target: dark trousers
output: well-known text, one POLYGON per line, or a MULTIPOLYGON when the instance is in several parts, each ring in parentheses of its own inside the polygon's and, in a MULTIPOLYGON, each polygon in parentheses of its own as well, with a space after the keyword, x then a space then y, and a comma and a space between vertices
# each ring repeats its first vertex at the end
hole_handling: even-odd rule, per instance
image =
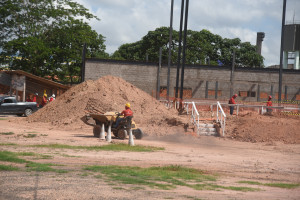
POLYGON ((230 115, 233 115, 234 107, 235 106, 230 106, 230 115))

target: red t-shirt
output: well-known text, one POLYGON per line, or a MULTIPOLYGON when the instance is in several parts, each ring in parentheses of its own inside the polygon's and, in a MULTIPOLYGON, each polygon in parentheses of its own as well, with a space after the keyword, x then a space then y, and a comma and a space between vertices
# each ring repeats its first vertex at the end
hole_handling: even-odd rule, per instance
POLYGON ((131 109, 130 108, 126 108, 128 109, 122 111, 121 115, 124 115, 124 117, 131 116, 133 116, 133 113, 131 109))
POLYGON ((272 106, 272 101, 267 101, 267 106, 272 106))
POLYGON ((47 104, 47 98, 44 96, 42 100, 42 101, 41 105, 44 106, 47 104))
POLYGON ((229 104, 236 104, 236 103, 233 97, 231 97, 230 101, 229 99, 229 104))

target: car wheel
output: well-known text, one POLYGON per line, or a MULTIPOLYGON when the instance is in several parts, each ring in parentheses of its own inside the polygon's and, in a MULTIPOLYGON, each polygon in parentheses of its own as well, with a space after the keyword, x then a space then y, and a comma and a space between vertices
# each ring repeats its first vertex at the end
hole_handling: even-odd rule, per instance
POLYGON ((24 115, 27 117, 32 114, 32 109, 28 108, 26 109, 25 110, 24 115))

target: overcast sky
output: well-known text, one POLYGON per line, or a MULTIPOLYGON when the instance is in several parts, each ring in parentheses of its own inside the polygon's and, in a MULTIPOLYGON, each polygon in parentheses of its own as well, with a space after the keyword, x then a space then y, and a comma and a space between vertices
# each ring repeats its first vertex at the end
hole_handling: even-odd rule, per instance
MULTIPOLYGON (((189 3, 188 29, 196 31, 206 29, 225 38, 239 38, 244 42, 249 42, 255 46, 257 32, 265 32, 265 37, 262 46, 262 55, 265 57, 265 66, 279 64, 282 15, 283 0, 190 0, 189 3)), ((150 31, 162 26, 170 26, 170 12, 171 0, 74 0, 88 9, 101 20, 91 20, 89 23, 93 29, 106 38, 106 52, 113 53, 121 44, 135 42, 139 40, 150 31)), ((296 21, 300 24, 300 0, 287 0, 286 17, 286 22, 296 21)), ((181 0, 174 0, 174 14, 173 29, 179 30, 180 16, 181 0)))

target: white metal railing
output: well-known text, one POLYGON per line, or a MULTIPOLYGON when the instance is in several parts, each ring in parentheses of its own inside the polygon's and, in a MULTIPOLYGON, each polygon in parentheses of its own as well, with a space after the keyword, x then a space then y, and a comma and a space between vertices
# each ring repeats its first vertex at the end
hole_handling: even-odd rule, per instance
POLYGON ((216 114, 217 118, 217 122, 221 122, 220 123, 222 130, 222 134, 224 137, 225 133, 225 130, 226 116, 225 112, 224 112, 222 107, 220 103, 219 102, 218 100, 217 105, 217 112, 216 114), (221 113, 220 116, 221 115, 219 118, 219 112, 221 113))
POLYGON ((200 126, 199 121, 199 114, 197 110, 194 102, 192 102, 192 109, 191 118, 193 125, 197 127, 197 134, 199 135, 200 126))

